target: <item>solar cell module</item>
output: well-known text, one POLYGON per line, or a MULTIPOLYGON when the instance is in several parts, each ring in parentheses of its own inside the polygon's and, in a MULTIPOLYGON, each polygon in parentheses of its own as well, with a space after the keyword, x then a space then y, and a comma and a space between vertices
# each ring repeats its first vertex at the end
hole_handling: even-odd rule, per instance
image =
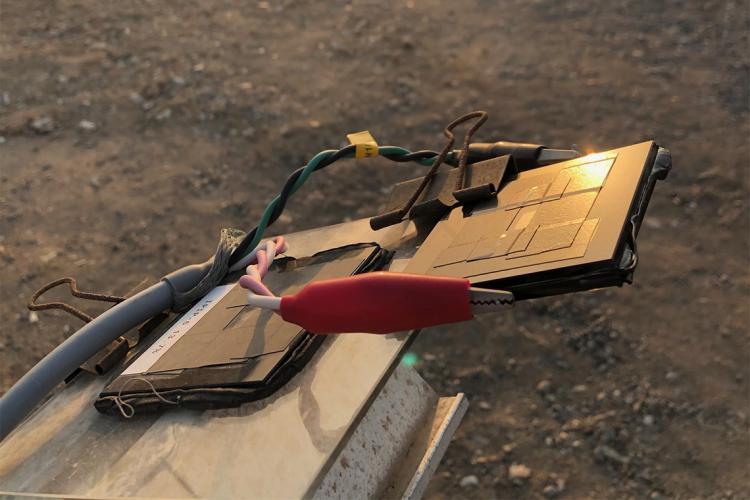
POLYGON ((649 141, 634 145, 521 172, 503 185, 495 198, 464 209, 453 210, 436 225, 424 242, 408 267, 407 272, 444 276, 469 278, 474 286, 512 291, 517 299, 536 297, 622 284, 630 281, 637 262, 635 239, 656 181, 665 178, 671 166, 669 152, 649 141))
MULTIPOLYGON (((157 410, 177 405, 195 408, 230 407, 265 397, 284 384, 301 369, 321 344, 325 337, 308 334, 298 326, 284 321, 271 311, 247 306, 247 291, 236 283, 237 276, 228 277, 226 284, 217 287, 158 334, 154 334, 154 342, 127 365, 113 381, 107 385, 94 404, 99 411, 114 414, 157 410)), ((276 260, 265 280, 269 287, 281 294, 291 294, 310 281, 342 277, 379 269, 391 255, 376 245, 365 244, 329 250, 311 257, 300 259, 281 258, 276 260)))

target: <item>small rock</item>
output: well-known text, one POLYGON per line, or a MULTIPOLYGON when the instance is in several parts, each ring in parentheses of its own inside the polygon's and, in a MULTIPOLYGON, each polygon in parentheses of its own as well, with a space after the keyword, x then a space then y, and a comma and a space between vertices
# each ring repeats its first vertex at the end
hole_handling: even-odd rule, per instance
POLYGON ((647 414, 648 415, 644 415, 643 420, 644 425, 650 426, 654 425, 655 421, 655 419, 653 415, 647 414))
POLYGON ((665 377, 667 379, 666 380, 671 382, 676 381, 679 377, 679 376, 676 372, 672 371, 668 371, 665 377))
POLYGON ((15 258, 14 257, 8 249, 4 245, 0 244, 0 258, 7 263, 11 263, 14 262, 15 258))
POLYGON ((51 133, 55 128, 55 124, 51 117, 45 115, 32 119, 29 125, 30 129, 36 133, 42 135, 51 133))
POLYGON ((475 475, 467 475, 461 479, 459 484, 461 488, 466 488, 475 487, 479 485, 479 480, 477 476, 475 475))
POLYGON ((478 404, 479 408, 486 411, 491 409, 491 405, 488 403, 484 401, 480 401, 478 404))
POLYGON ((572 388, 572 392, 577 393, 579 393, 586 392, 587 388, 587 386, 582 384, 578 384, 580 385, 577 385, 572 388))
POLYGON ((659 229, 663 227, 663 222, 659 219, 655 217, 650 217, 645 220, 645 223, 648 228, 655 229, 659 229))
POLYGON ((35 311, 31 311, 28 315, 28 322, 34 324, 32 323, 37 323, 39 320, 39 318, 36 312, 35 311))
POLYGON ((48 263, 55 259, 58 255, 58 254, 57 250, 53 249, 52 249, 40 256, 40 261, 43 263, 48 263))
POLYGON ((542 393, 540 394, 545 394, 550 392, 552 388, 552 385, 550 381, 545 379, 539 382, 536 387, 537 392, 542 393))
POLYGON ((565 486, 565 482, 562 478, 558 478, 553 484, 549 484, 543 488, 543 493, 546 498, 557 498, 560 494, 564 492, 565 486))
POLYGON ((163 121, 168 119, 169 118, 170 118, 172 113, 170 108, 165 108, 157 114, 156 113, 155 119, 159 121, 163 121))
POLYGON ((244 137, 252 137, 255 135, 256 131, 253 127, 249 127, 242 130, 241 135, 244 137))
POLYGON ((594 451, 594 455, 597 460, 601 462, 608 461, 617 463, 622 464, 627 464, 629 461, 629 457, 624 456, 612 448, 605 445, 601 445, 596 447, 594 451))
POLYGON ((526 481, 530 478, 531 474, 531 469, 526 466, 522 464, 512 463, 508 470, 509 479, 515 483, 522 483, 526 481))
POLYGON ((311 119, 308 123, 311 128, 318 128, 321 126, 321 122, 313 119, 312 121, 311 119))
POLYGON ((488 455, 483 455, 476 457, 471 458, 471 462, 473 465, 491 463, 500 461, 503 458, 501 454, 492 454, 488 455))
POLYGON ((85 131, 92 131, 96 129, 97 127, 95 123, 89 120, 81 120, 78 124, 78 128, 85 131))

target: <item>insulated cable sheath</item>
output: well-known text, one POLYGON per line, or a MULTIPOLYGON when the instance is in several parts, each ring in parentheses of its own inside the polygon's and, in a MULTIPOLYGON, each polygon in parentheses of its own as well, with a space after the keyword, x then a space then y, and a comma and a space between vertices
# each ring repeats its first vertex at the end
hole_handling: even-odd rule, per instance
POLYGON ((4 439, 51 391, 84 362, 89 359, 119 336, 159 313, 171 307, 173 300, 173 289, 167 281, 160 282, 116 305, 85 325, 59 345, 39 362, 10 388, 0 399, 0 442, 4 439))

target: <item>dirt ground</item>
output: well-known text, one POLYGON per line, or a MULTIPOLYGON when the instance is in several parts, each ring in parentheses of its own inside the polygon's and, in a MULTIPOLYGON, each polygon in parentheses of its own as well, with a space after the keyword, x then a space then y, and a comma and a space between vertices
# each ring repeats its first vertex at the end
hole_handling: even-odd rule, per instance
MULTIPOLYGON (((225 1, 127 2, 3 0, 0 4, 0 248, 1 288, 0 390, 4 390, 81 323, 57 313, 28 314, 24 303, 39 285, 63 275, 75 274, 82 289, 124 292, 147 276, 156 278, 180 266, 202 260, 213 251, 220 227, 251 228, 288 173, 319 150, 341 145, 347 132, 368 129, 383 143, 439 150, 443 125, 464 112, 485 108, 491 117, 477 138, 537 141, 551 146, 603 150, 653 138, 673 151, 674 169, 669 179, 657 187, 639 243, 641 259, 634 286, 521 303, 510 313, 465 325, 424 331, 414 347, 421 373, 441 394, 467 393, 473 404, 431 485, 427 498, 750 498, 749 363, 749 57, 750 10, 747 1, 535 1, 255 2, 225 1)), ((420 168, 376 160, 332 166, 302 190, 273 231, 286 232, 373 215, 392 182, 412 177, 420 168)))

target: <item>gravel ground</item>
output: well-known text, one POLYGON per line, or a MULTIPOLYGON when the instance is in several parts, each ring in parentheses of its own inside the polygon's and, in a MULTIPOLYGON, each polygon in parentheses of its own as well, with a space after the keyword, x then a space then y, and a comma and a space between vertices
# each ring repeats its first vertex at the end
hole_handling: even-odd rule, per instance
MULTIPOLYGON (((120 292, 212 253, 220 227, 250 227, 287 174, 319 150, 341 144, 347 132, 369 128, 381 143, 439 149, 443 124, 466 111, 485 108, 491 116, 478 138, 537 141, 552 146, 604 150, 653 138, 673 151, 675 168, 667 182, 658 186, 639 243, 641 259, 634 286, 522 303, 506 315, 424 332, 413 348, 422 374, 442 394, 467 393, 473 404, 427 494, 431 498, 749 498, 748 275, 749 108, 748 1, 535 1, 262 2, 217 1, 125 2, 3 0, 0 4, 0 251, 1 286, 0 391, 81 324, 58 313, 30 315, 23 306, 35 288, 64 274, 76 275, 82 288, 120 292)), ((376 160, 332 166, 306 186, 274 229, 285 232, 373 215, 391 183, 413 176, 419 168, 376 160)))

